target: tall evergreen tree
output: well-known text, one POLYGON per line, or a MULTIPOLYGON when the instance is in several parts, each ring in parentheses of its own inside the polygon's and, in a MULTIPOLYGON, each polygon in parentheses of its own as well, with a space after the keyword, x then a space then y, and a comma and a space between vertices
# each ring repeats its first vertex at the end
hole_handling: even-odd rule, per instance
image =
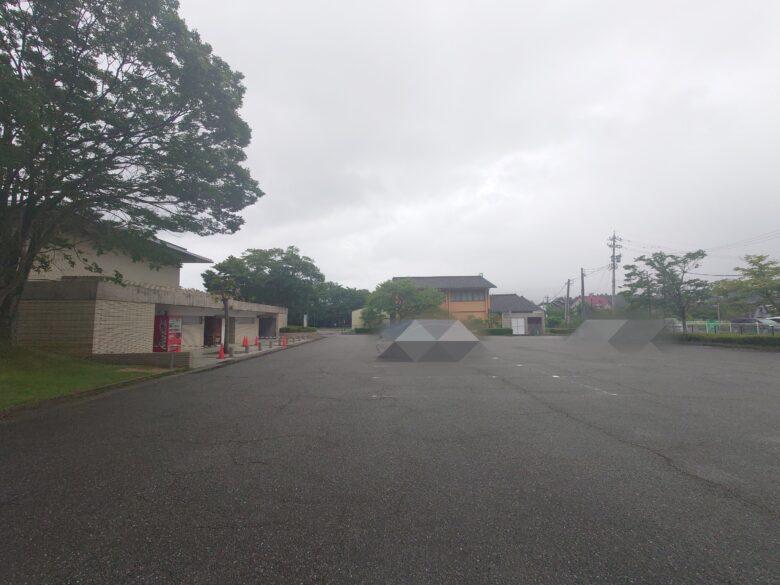
POLYGON ((8 0, 0 2, 0 342, 9 340, 18 303, 29 274, 45 249, 72 247, 72 236, 88 229, 101 247, 134 247, 161 230, 207 234, 237 231, 242 222, 238 212, 263 194, 242 163, 251 132, 238 113, 244 92, 240 74, 231 70, 179 17, 176 0, 8 0))

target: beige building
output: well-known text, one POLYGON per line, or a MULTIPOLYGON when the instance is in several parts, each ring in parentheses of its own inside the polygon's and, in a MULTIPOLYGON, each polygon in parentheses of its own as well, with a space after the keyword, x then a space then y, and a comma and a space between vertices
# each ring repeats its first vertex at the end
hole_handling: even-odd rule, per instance
POLYGON ((525 298, 516 294, 495 294, 490 296, 490 309, 492 313, 500 315, 502 328, 511 328, 513 335, 543 335, 545 331, 544 326, 544 312, 542 308, 525 298))
POLYGON ((490 307, 489 300, 489 290, 496 287, 481 275, 473 276, 436 276, 414 277, 394 277, 393 280, 411 280, 419 288, 435 288, 444 294, 444 301, 441 306, 453 319, 464 321, 471 319, 488 320, 490 307))
MULTIPOLYGON (((135 262, 119 251, 97 255, 93 246, 80 244, 79 248, 88 259, 96 261, 108 276, 116 270, 123 275, 123 284, 109 282, 78 265, 74 267, 61 255, 51 257, 51 271, 33 275, 26 286, 19 308, 15 339, 16 345, 48 348, 77 355, 100 357, 105 360, 142 362, 141 356, 146 355, 150 363, 161 360, 154 354, 198 352, 217 347, 225 340, 228 345, 241 343, 245 335, 253 344, 256 338, 278 337, 280 327, 287 326, 287 308, 229 300, 229 323, 224 322, 222 301, 208 293, 179 287, 180 265, 152 268, 144 261, 135 262)), ((179 257, 180 263, 208 263, 212 261, 172 244, 160 242, 179 257)))

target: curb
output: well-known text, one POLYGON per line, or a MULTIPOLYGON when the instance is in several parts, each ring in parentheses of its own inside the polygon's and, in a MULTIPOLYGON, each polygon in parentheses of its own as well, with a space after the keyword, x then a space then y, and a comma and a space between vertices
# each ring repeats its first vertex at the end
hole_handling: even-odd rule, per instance
POLYGON ((142 386, 162 378, 171 377, 180 377, 200 373, 219 368, 230 366, 251 359, 287 350, 326 338, 321 336, 316 338, 302 341, 292 346, 275 348, 269 351, 252 353, 247 357, 235 358, 193 369, 176 369, 100 386, 33 402, 8 407, 0 411, 0 424, 11 419, 36 410, 51 407, 81 399, 87 399, 94 396, 106 394, 112 391, 132 386, 142 386))
POLYGON ((246 361, 279 352, 291 349, 310 343, 318 341, 325 338, 325 336, 321 336, 315 338, 306 340, 299 342, 294 345, 289 345, 286 347, 275 347, 268 350, 246 354, 237 354, 237 356, 232 358, 228 358, 223 361, 217 361, 216 363, 190 369, 182 372, 182 375, 199 373, 211 370, 229 366, 246 361))

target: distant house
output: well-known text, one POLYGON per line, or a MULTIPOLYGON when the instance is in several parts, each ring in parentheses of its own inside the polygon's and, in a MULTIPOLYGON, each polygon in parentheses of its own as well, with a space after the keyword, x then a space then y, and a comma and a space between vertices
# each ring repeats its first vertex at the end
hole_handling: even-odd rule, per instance
MULTIPOLYGON (((550 310, 565 310, 566 302, 565 297, 557 297, 547 302, 543 302, 538 305, 545 311, 550 310)), ((571 300, 570 305, 571 307, 571 300)))
POLYGON ((431 276, 409 277, 394 277, 393 280, 411 280, 419 288, 432 288, 441 291, 445 297, 441 307, 454 319, 462 320, 477 319, 487 320, 489 315, 489 290, 496 287, 481 275, 474 276, 431 276))
POLYGON ((490 312, 501 316, 501 326, 505 328, 511 328, 514 335, 544 335, 544 312, 542 308, 524 297, 514 294, 495 294, 490 296, 490 312))
MULTIPOLYGON (((607 310, 611 309, 611 299, 609 295, 603 294, 590 294, 585 296, 585 306, 597 310, 607 310)), ((572 307, 577 307, 580 303, 580 297, 576 297, 571 304, 572 307)))

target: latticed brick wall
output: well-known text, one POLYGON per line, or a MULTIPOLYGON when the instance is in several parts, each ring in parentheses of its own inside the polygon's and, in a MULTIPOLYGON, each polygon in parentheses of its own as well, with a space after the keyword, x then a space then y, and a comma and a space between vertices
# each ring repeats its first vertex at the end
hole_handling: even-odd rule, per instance
POLYGON ((94 333, 93 354, 101 354, 146 352, 152 352, 153 346, 155 305, 151 303, 140 303, 117 301, 97 300, 95 304, 94 333))
POLYGON ((96 301, 32 300, 21 300, 19 307, 15 343, 19 346, 54 349, 69 354, 85 356, 92 352, 96 301))

